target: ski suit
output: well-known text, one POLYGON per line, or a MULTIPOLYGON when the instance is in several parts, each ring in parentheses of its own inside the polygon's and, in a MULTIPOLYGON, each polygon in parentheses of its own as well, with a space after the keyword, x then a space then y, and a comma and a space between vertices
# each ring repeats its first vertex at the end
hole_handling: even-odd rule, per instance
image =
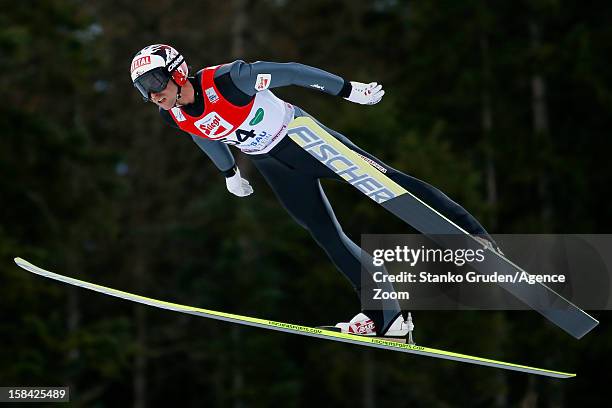
MULTIPOLYGON (((160 114, 166 122, 172 126, 186 131, 226 177, 235 175, 236 164, 227 145, 235 145, 252 159, 253 164, 264 177, 283 206, 298 224, 305 228, 323 249, 334 264, 350 282, 359 295, 361 287, 360 247, 345 235, 320 184, 321 179, 344 180, 301 148, 286 135, 286 126, 293 117, 310 116, 300 108, 276 98, 269 89, 285 86, 297 85, 336 96, 348 97, 352 84, 342 78, 322 70, 298 63, 246 62, 238 60, 231 63, 203 69, 189 79, 195 90, 195 103, 166 111, 160 108, 160 114), (273 132, 257 129, 258 125, 267 124, 274 128, 273 132), (239 126, 248 124, 258 132, 241 130, 239 126)), ((347 137, 321 124, 323 128, 349 148, 377 163, 387 176, 440 212, 470 233, 491 238, 478 221, 463 208, 433 186, 392 168, 352 143, 347 137)), ((387 302, 376 310, 363 310, 375 323, 379 333, 384 333, 401 311, 396 300, 387 302)))

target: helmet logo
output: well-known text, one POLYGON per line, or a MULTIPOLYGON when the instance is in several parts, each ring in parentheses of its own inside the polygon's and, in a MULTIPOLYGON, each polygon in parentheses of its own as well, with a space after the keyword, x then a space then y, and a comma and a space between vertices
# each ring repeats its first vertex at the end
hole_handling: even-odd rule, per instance
POLYGON ((177 51, 170 47, 168 47, 164 49, 164 50, 166 54, 166 63, 169 63, 178 53, 177 51))
POLYGON ((172 72, 173 71, 183 62, 183 58, 179 55, 177 55, 173 61, 169 61, 167 67, 168 72, 172 72))
POLYGON ((134 60, 132 63, 131 72, 132 72, 136 69, 144 65, 150 64, 151 62, 150 56, 147 55, 134 60))

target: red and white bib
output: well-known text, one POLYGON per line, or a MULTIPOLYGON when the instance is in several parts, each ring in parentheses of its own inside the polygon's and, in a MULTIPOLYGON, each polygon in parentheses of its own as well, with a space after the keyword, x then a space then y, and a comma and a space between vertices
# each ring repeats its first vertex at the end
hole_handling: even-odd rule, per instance
POLYGON ((271 150, 286 134, 288 123, 293 119, 294 111, 293 106, 276 97, 270 90, 259 91, 247 106, 236 106, 225 99, 214 84, 214 73, 221 66, 215 66, 203 69, 201 85, 203 93, 205 109, 201 116, 195 117, 189 115, 180 108, 176 107, 170 110, 173 119, 181 129, 191 134, 213 140, 218 140, 227 144, 234 145, 246 154, 263 154, 271 150))

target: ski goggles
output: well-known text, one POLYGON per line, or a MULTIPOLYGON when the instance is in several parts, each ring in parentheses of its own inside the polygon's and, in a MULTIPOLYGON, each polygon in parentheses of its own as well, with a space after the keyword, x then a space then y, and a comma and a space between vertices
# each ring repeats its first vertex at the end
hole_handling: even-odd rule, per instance
POLYGON ((166 69, 162 67, 158 67, 145 73, 137 78, 134 82, 134 87, 138 89, 145 101, 150 101, 150 97, 151 93, 157 93, 163 91, 166 87, 170 79, 166 69))

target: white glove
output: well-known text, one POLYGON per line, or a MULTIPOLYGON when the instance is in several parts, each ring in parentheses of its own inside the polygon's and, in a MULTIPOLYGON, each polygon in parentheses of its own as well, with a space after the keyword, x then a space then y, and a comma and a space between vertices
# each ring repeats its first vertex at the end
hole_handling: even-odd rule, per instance
POLYGON ((362 104, 372 105, 378 103, 382 98, 385 93, 382 89, 382 85, 378 84, 374 82, 367 84, 356 82, 351 81, 352 88, 349 97, 344 99, 352 102, 362 104))
POLYGON ((235 195, 239 197, 244 197, 249 195, 253 193, 253 189, 247 180, 241 177, 240 172, 238 168, 236 168, 236 173, 230 177, 226 177, 226 184, 228 191, 235 195))

